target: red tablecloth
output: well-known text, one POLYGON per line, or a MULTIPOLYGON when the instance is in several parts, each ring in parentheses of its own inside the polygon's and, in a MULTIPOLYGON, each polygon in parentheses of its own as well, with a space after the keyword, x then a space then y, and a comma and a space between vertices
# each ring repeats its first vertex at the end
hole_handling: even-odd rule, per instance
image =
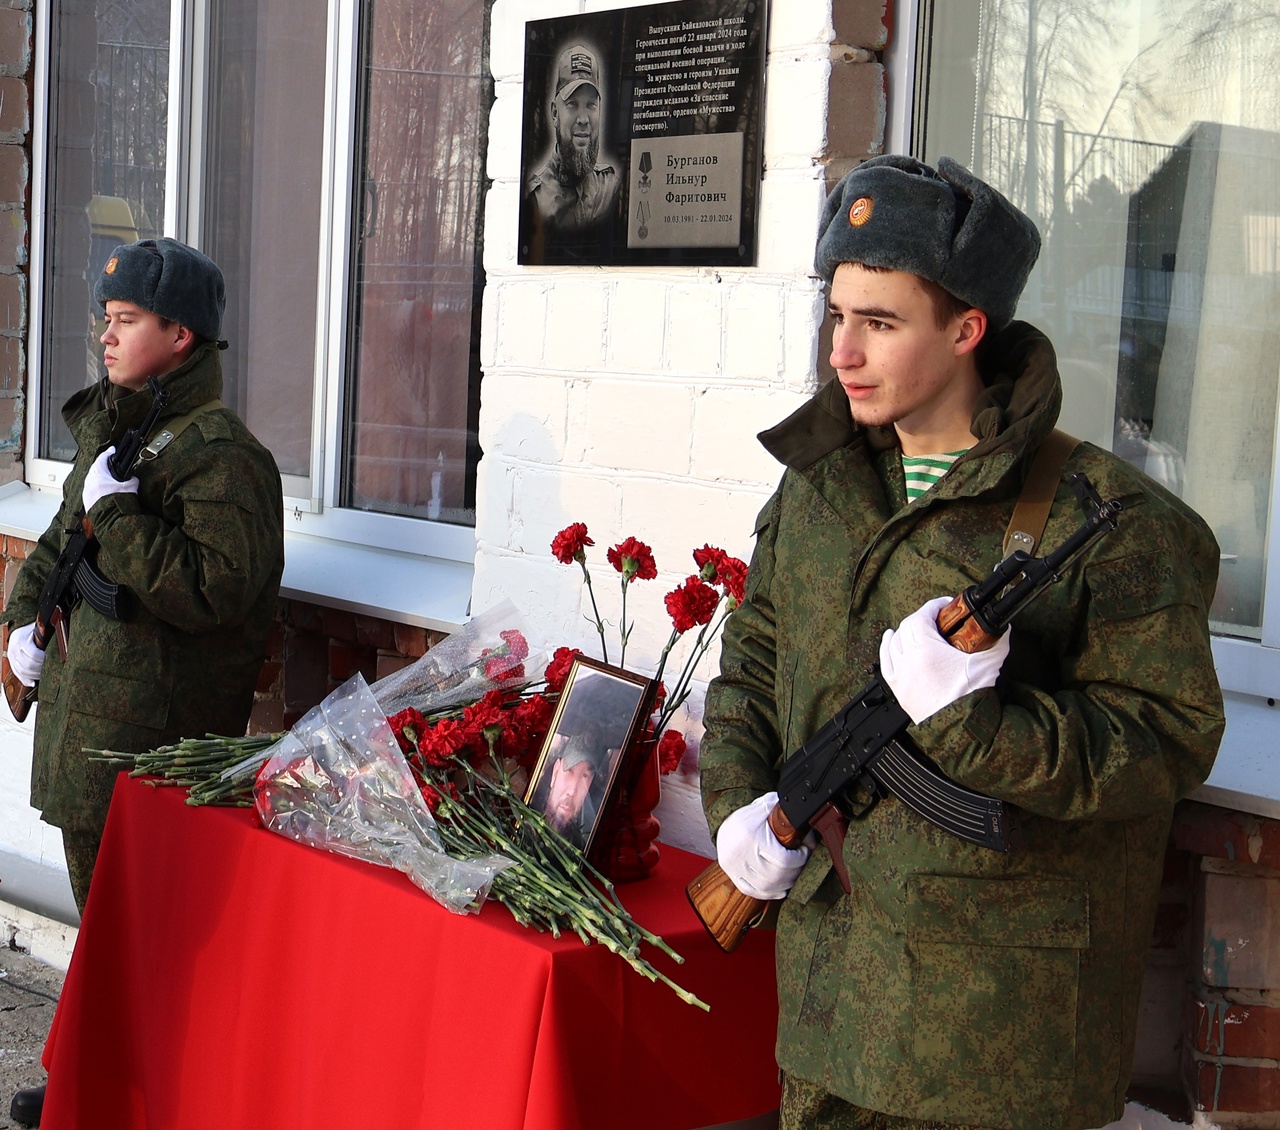
POLYGON ((495 903, 473 916, 450 915, 396 872, 307 848, 261 828, 250 811, 186 807, 181 790, 150 787, 122 776, 116 790, 89 901, 44 1056, 49 1075, 43 1129, 256 1130, 351 1127, 558 1130, 696 1128, 775 1110, 779 1098, 773 1054, 776 1007, 771 933, 753 935, 731 956, 718 951, 687 905, 682 888, 706 861, 665 845, 654 876, 619 888, 629 912, 688 959, 682 967, 652 953, 653 962, 712 1006, 709 1014, 681 1002, 668 987, 649 982, 604 948, 522 929, 495 903))

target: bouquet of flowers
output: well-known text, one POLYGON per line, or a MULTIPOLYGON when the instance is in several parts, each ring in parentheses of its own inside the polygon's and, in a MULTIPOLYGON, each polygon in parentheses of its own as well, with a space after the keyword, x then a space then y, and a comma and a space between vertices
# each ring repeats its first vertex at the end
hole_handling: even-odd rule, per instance
POLYGON ((378 681, 370 689, 388 716, 411 706, 431 713, 478 700, 491 691, 517 690, 531 681, 527 671, 541 671, 547 659, 544 651, 529 646, 530 631, 512 602, 506 599, 493 608, 472 618, 464 627, 443 639, 413 664, 378 681))
MULTIPOLYGON (((414 664, 368 687, 359 675, 332 694, 285 735, 189 740, 138 756, 100 751, 96 756, 157 780, 189 787, 188 803, 254 804, 267 827, 318 847, 398 869, 449 909, 459 913, 478 910, 487 896, 503 903, 523 925, 603 944, 648 978, 664 982, 690 1004, 707 1006, 656 969, 640 954, 643 943, 681 960, 664 942, 630 918, 607 878, 523 799, 578 649, 560 647, 548 662, 513 605, 505 601, 438 644, 414 664)), ((686 750, 685 738, 669 724, 690 693, 695 669, 729 614, 742 599, 747 566, 720 550, 706 545, 692 555, 698 570, 664 598, 673 625, 654 675, 659 691, 641 741, 656 747, 663 772, 675 770, 686 750), (690 650, 669 691, 662 679, 677 640, 697 628, 690 650)), ((658 576, 650 547, 629 536, 606 553, 621 582, 618 666, 624 665, 633 624, 627 617, 630 584, 658 576)), ((556 535, 551 548, 558 561, 580 565, 589 592, 604 663, 609 661, 604 621, 598 612, 585 550, 593 544, 585 525, 576 522, 556 535)))
POLYGON ((649 979, 664 982, 689 1004, 708 1007, 644 959, 640 947, 648 943, 678 962, 682 960, 663 940, 631 919, 609 881, 522 799, 529 768, 540 752, 568 666, 559 675, 549 667, 540 683, 512 672, 534 654, 517 613, 509 605, 474 621, 408 668, 368 687, 358 675, 334 692, 282 737, 208 738, 135 755, 98 751, 96 756, 163 783, 187 785, 189 803, 254 804, 265 826, 313 846, 397 869, 453 912, 478 911, 486 897, 502 902, 522 924, 555 934, 573 931, 585 942, 604 945, 649 979), (386 707, 412 702, 387 718, 386 707))

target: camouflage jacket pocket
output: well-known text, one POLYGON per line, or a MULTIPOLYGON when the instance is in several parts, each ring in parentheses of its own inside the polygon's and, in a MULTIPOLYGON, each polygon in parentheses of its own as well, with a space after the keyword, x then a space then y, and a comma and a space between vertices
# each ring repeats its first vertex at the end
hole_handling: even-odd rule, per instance
POLYGON ((983 879, 918 874, 908 880, 907 939, 913 965, 913 1051, 917 1060, 927 1062, 933 1072, 1071 1079, 1075 1068, 1080 953, 1089 946, 1088 885, 1078 881, 1051 879, 983 879))
POLYGON ((172 688, 168 679, 137 679, 115 672, 82 670, 70 689, 63 688, 63 693, 73 695, 69 709, 98 718, 154 730, 164 730, 168 720, 172 688))

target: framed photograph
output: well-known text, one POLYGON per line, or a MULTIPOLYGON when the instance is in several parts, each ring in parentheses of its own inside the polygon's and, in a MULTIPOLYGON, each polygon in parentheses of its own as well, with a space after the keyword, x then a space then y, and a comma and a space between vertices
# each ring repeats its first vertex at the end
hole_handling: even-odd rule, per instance
POLYGON ((590 849, 627 756, 640 733, 653 699, 653 681, 637 674, 578 655, 574 660, 526 794, 526 803, 544 814, 555 829, 586 853, 590 849))

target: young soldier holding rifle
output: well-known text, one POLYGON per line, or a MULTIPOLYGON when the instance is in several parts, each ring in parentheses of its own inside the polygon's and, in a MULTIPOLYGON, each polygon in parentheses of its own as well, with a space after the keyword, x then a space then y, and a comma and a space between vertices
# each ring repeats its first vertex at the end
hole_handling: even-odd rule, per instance
MULTIPOLYGON (((76 905, 84 909, 117 769, 85 757, 86 748, 139 752, 191 736, 245 733, 273 618, 283 566, 283 508, 280 476, 272 456, 219 400, 223 387, 219 356, 225 293, 222 271, 200 251, 164 237, 115 248, 94 288, 108 320, 102 339, 107 377, 69 398, 62 413, 78 446, 58 514, 23 565, 3 615, 9 629, 4 689, 17 714, 26 714, 22 687, 38 687, 31 799, 46 821, 60 828, 76 905)), ((11 1115, 23 1125, 38 1125, 43 1087, 16 1095, 11 1115)))
POLYGON ((830 287, 835 379, 761 440, 787 470, 760 517, 745 601, 726 625, 720 673, 708 695, 700 774, 720 867, 743 896, 780 902, 777 931, 782 1128, 1085 1130, 1120 1116, 1132 1062, 1137 1010, 1172 806, 1208 776, 1224 725, 1206 618, 1217 578, 1218 548, 1206 524, 1178 499, 1114 455, 1053 431, 1062 396, 1052 345, 1012 315, 1041 243, 1033 223, 995 190, 946 157, 935 168, 894 155, 866 162, 840 181, 823 212, 815 266, 830 287), (826 816, 779 840, 775 811, 810 814, 795 798, 813 783, 783 765, 878 674, 879 695, 901 722, 897 737, 967 797, 980 794, 1000 811, 998 837, 954 835, 874 774, 858 778, 826 816), (1080 533, 1082 522, 1097 525, 1051 584, 964 650, 953 598, 978 590, 1013 547, 1054 549, 1080 533), (1050 508, 1042 537, 1011 528, 1011 517, 1045 441, 1050 508))

